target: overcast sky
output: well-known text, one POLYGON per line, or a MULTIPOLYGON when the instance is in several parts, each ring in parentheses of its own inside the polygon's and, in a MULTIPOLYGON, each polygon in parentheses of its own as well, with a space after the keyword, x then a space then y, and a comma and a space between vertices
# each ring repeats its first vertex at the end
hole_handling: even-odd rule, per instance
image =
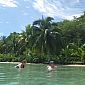
POLYGON ((49 16, 54 17, 55 21, 60 21, 64 19, 69 19, 69 20, 73 19, 73 16, 77 16, 78 17, 83 14, 83 13, 85 10, 85 0, 0 0, 0 36, 2 35, 4 35, 8 36, 11 32, 21 32, 21 30, 24 30, 26 25, 29 24, 30 24, 34 21, 42 17, 42 14, 44 17, 49 16))

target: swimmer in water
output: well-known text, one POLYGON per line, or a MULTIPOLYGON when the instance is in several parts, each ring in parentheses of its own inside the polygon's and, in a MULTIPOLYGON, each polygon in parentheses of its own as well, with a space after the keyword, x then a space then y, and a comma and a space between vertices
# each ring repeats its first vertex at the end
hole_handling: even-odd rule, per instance
POLYGON ((48 66, 47 67, 48 72, 49 71, 53 71, 55 67, 53 60, 52 62, 51 60, 48 66))
POLYGON ((14 67, 19 68, 24 68, 26 64, 26 61, 24 59, 23 61, 14 67))

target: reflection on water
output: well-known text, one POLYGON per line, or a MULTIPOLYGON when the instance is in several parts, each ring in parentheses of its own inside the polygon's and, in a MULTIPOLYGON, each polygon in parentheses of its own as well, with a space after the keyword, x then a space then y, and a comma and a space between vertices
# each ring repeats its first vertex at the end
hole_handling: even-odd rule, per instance
POLYGON ((38 65, 33 64, 33 65, 31 64, 26 66, 26 68, 19 70, 14 67, 16 65, 12 64, 0 64, 0 85, 77 85, 75 84, 80 85, 84 85, 85 79, 85 68, 83 67, 72 67, 58 66, 55 71, 49 72, 47 70, 46 65, 43 65, 39 64, 41 65, 36 64, 38 65))

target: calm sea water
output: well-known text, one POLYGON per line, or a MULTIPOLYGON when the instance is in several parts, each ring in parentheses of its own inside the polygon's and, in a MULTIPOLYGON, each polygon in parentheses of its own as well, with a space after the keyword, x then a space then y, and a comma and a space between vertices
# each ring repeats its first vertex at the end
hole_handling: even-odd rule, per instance
POLYGON ((14 67, 16 65, 12 64, 0 64, 0 85, 85 85, 85 67, 70 67, 62 66, 58 66, 55 71, 51 72, 48 72, 46 66, 47 65, 42 65, 40 64, 41 65, 32 64, 34 65, 29 64, 31 65, 26 65, 26 67, 24 69, 20 70, 19 70, 14 67))

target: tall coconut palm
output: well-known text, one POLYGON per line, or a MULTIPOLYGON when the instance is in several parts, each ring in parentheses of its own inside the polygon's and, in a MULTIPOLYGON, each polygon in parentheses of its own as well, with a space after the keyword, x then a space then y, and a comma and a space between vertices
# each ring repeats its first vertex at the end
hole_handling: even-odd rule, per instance
POLYGON ((54 28, 52 24, 52 22, 53 18, 49 17, 45 18, 46 19, 43 18, 33 22, 33 24, 31 28, 31 32, 32 38, 31 36, 32 40, 31 38, 32 42, 31 41, 32 46, 31 44, 32 48, 36 49, 36 51, 37 51, 41 54, 54 54, 58 53, 59 47, 60 49, 62 45, 61 44, 61 36, 60 29, 57 28, 57 29, 54 28))

